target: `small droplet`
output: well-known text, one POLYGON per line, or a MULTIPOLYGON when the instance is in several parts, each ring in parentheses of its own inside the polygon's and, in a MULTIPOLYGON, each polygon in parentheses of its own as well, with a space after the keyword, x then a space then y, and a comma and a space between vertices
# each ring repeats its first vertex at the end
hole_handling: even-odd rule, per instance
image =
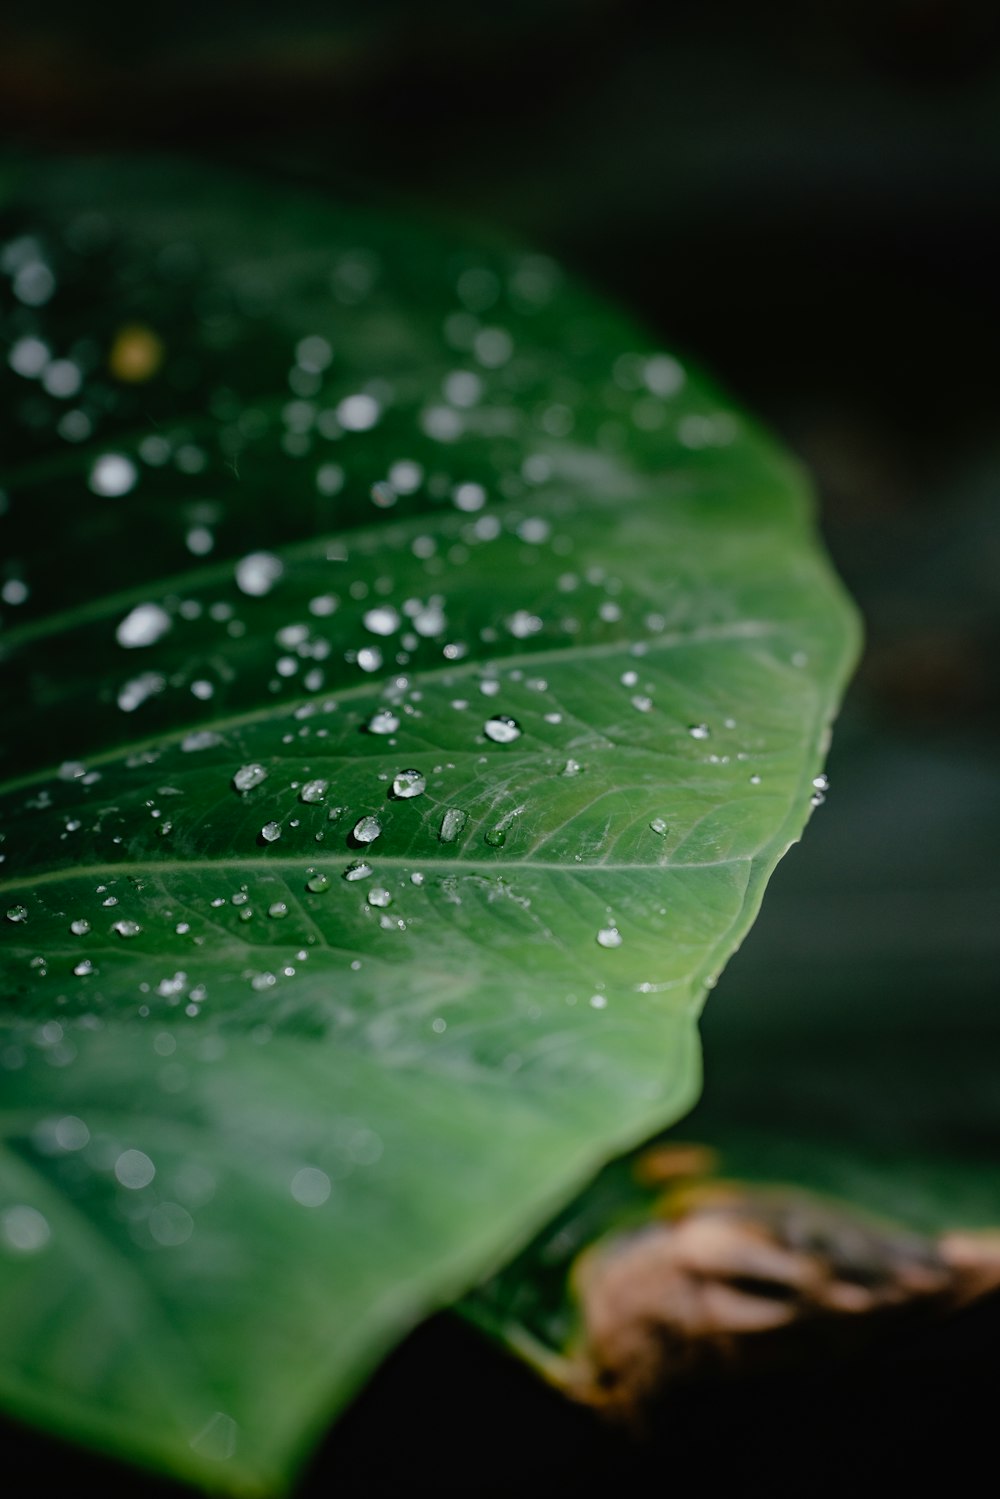
POLYGON ((382 887, 374 887, 368 893, 368 901, 370 905, 381 908, 388 907, 391 903, 392 898, 389 891, 382 887))
POLYGON ((378 735, 388 735, 397 731, 400 724, 399 718, 391 709, 383 708, 376 711, 368 721, 366 727, 368 732, 378 735))
POLYGON ((262 783, 267 777, 268 772, 263 766, 257 763, 252 763, 243 766, 235 773, 232 779, 232 785, 239 793, 243 794, 262 783))
POLYGON ((249 554, 238 561, 235 567, 235 578, 238 588, 245 594, 252 597, 262 597, 269 593, 284 571, 284 565, 280 559, 273 554, 262 552, 249 554))
POLYGON ((443 815, 438 834, 441 843, 453 843, 465 826, 467 819, 467 812, 457 808, 448 808, 443 815))
POLYGON ((370 815, 360 818, 353 830, 353 836, 356 841, 363 844, 370 844, 376 840, 382 832, 382 825, 377 817, 370 815))
POLYGON ((584 768, 581 764, 574 759, 570 758, 566 762, 560 775, 567 777, 574 777, 583 772, 584 768))
POLYGON ((710 736, 710 731, 707 725, 701 724, 691 725, 688 730, 689 735, 696 740, 707 740, 710 736))
POLYGON ((343 873, 343 879, 349 882, 352 882, 370 877, 373 873, 373 869, 371 865, 363 861, 359 861, 349 866, 343 873))
POLYGON ((123 918, 114 923, 112 929, 124 938, 129 938, 138 935, 142 930, 141 925, 133 919, 123 918))
POLYGON ((328 782, 323 779, 314 779, 304 783, 299 792, 299 798, 303 803, 314 804, 321 802, 324 798, 328 789, 328 782))
POLYGON ((605 996, 600 994, 593 994, 590 998, 589 1002, 590 1006, 596 1009, 602 1009, 606 1008, 607 1000, 605 996))
POLYGON ((6 915, 8 920, 14 923, 21 923, 26 922, 28 915, 28 909, 23 905, 18 904, 7 909, 6 915))
POLYGON ((159 605, 154 603, 144 603, 135 607, 116 627, 116 638, 119 645, 129 649, 149 646, 161 638, 172 626, 171 616, 159 605))
POLYGON ((381 605, 368 610, 363 617, 364 626, 372 633, 382 637, 388 637, 399 629, 401 622, 401 616, 395 608, 389 605, 381 605))
POLYGON ((507 715, 500 714, 492 717, 484 723, 483 731, 488 738, 495 743, 504 744, 514 742, 522 733, 521 727, 515 719, 507 715))
POLYGON ((616 926, 609 926, 598 931, 596 940, 601 947, 610 949, 620 947, 623 941, 621 934, 616 926))
POLYGON ((280 919, 286 917, 288 913, 288 907, 286 903, 282 901, 276 901, 271 903, 268 909, 268 916, 275 919, 280 919))
POLYGON ((138 471, 132 460, 122 454, 108 453, 99 457, 92 467, 89 480, 89 486, 93 493, 103 497, 116 498, 127 494, 134 486, 138 478, 138 471))
POLYGON ((665 836, 668 830, 668 825, 663 818, 655 817, 649 824, 650 829, 659 836, 665 836))
POLYGON ((367 646, 360 649, 357 653, 357 663, 362 670, 369 673, 374 673, 381 668, 383 659, 381 650, 375 646, 367 646))
POLYGON ((653 702, 652 698, 644 694, 637 694, 632 696, 631 701, 632 706, 638 711, 646 713, 650 712, 653 707, 653 702))
POLYGON ((311 892, 316 893, 320 893, 328 889, 330 885, 330 877, 325 873, 320 871, 314 873, 309 876, 306 882, 306 888, 311 892))
POLYGON ((278 840, 281 835, 281 828, 279 823, 275 821, 270 821, 261 828, 261 837, 265 842, 272 843, 278 840))
POLYGON ((90 932, 91 928, 90 922, 84 918, 80 918, 71 922, 70 926, 70 930, 73 935, 80 936, 86 935, 90 932))
POLYGON ((749 784, 756 786, 761 784, 761 776, 755 773, 749 777, 749 784))
POLYGON ((393 796, 398 799, 410 799, 423 793, 426 788, 426 778, 421 772, 415 769, 407 769, 398 773, 393 779, 392 788, 393 796))
POLYGON ((88 959, 83 959, 74 966, 73 971, 74 975, 79 976, 85 976, 90 975, 96 972, 93 963, 88 959))

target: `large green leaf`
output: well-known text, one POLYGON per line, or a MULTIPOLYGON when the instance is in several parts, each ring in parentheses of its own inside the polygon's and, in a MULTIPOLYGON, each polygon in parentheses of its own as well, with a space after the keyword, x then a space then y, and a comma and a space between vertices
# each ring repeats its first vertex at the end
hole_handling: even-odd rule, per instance
POLYGON ((768 874, 807 819, 836 701, 856 645, 855 619, 816 546, 802 476, 716 393, 536 255, 450 243, 308 198, 178 167, 70 165, 14 175, 6 190, 3 410, 6 423, 2 831, 5 1143, 0 1178, 0 1383, 10 1410, 119 1452, 233 1491, 275 1490, 393 1338, 509 1254, 601 1161, 689 1108, 698 1090, 697 1007, 755 915, 768 874))

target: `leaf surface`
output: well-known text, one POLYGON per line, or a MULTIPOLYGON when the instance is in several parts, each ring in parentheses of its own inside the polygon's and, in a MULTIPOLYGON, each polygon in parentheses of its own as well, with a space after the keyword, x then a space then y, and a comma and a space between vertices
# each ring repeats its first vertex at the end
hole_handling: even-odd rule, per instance
POLYGON ((4 215, 4 516, 2 889, 4 1144, 0 1175, 0 1385, 13 1412, 178 1474, 241 1493, 280 1489, 326 1422, 396 1337, 509 1255, 603 1160, 686 1111, 699 1088, 696 1018, 703 995, 754 919, 769 872, 807 819, 837 699, 856 647, 855 619, 815 542, 807 493, 797 469, 711 388, 539 256, 482 244, 462 245, 301 195, 182 167, 51 165, 9 185, 4 215))

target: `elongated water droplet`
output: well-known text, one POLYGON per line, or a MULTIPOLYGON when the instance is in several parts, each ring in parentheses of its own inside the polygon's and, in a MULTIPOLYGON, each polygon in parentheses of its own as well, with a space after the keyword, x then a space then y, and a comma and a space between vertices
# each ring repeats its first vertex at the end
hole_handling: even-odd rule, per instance
POLYGON ((391 709, 383 708, 376 711, 368 721, 366 727, 368 732, 378 735, 386 735, 394 733, 399 728, 400 719, 391 709))
POLYGON ((268 772, 264 767, 256 762, 242 766, 235 774, 232 779, 233 786, 239 793, 243 794, 262 783, 267 778, 268 772))
POLYGON ((710 731, 707 725, 701 724, 691 725, 688 730, 691 737, 697 740, 707 740, 710 736, 710 731))
POLYGON ((114 923, 112 929, 124 938, 128 938, 138 935, 142 930, 141 926, 137 921, 127 918, 123 918, 114 923))
POLYGON ((522 731, 520 726, 515 719, 507 715, 500 714, 492 717, 484 723, 483 731, 488 738, 495 743, 504 744, 512 742, 521 736, 522 731))
POLYGON ((353 836, 357 842, 364 844, 370 844, 378 838, 382 831, 382 825, 377 817, 370 815, 361 818, 355 825, 353 832, 353 836))
POLYGON ((85 976, 90 975, 96 972, 92 961, 88 959, 83 959, 76 964, 73 969, 74 976, 85 976))
POLYGON ((596 941, 603 947, 610 949, 618 947, 622 945, 623 939, 617 927, 612 926, 598 930, 596 941))
POLYGON ((426 778, 421 772, 415 769, 407 769, 398 773, 394 778, 392 785, 393 795, 399 799, 410 799, 423 793, 426 788, 426 778))
POLYGON ((118 644, 125 648, 136 648, 148 646, 156 642, 171 628, 172 622, 169 614, 160 606, 154 603, 144 603, 135 607, 117 626, 116 637, 118 644))
POLYGON ((442 843, 449 843, 454 841, 464 828, 467 821, 467 813, 461 809, 449 808, 445 812, 442 818, 439 831, 439 838, 442 843))
POLYGON ((261 828, 261 836, 267 843, 272 843, 278 840, 281 835, 281 828, 279 823, 275 821, 270 821, 261 828))
POLYGON ((286 917, 288 913, 288 905, 283 901, 276 901, 271 903, 268 909, 268 916, 275 919, 280 919, 286 917))
POLYGON ((345 869, 342 876, 345 881, 353 882, 370 877, 373 873, 373 869, 371 865, 363 861, 359 861, 352 864, 345 869))
POLYGON ((328 790, 328 782, 323 779, 314 779, 305 783, 299 791, 299 798, 303 803, 312 804, 322 802, 328 790))
POLYGON ((7 909, 6 915, 8 920, 14 923, 22 923, 26 921, 28 917, 28 909, 23 905, 14 905, 7 909))
POLYGON ((650 821, 649 827, 652 831, 660 836, 665 836, 668 830, 668 825, 663 818, 657 817, 650 821))

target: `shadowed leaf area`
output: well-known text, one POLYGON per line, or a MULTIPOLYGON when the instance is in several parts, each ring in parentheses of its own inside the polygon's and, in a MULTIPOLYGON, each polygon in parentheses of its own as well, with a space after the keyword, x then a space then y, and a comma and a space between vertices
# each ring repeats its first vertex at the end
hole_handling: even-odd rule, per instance
POLYGON ((768 875, 810 815, 836 702, 857 645, 854 617, 815 543, 805 486, 795 466, 713 389, 540 256, 492 244, 461 244, 314 199, 170 165, 72 165, 5 172, 2 210, 3 476, 1 885, 4 1145, 0 1169, 0 1389, 11 1413, 177 1475, 236 1492, 274 1492, 287 1483, 330 1417, 413 1322, 503 1262, 606 1159, 683 1114, 699 1089, 696 1016, 704 994, 754 919, 768 875))

